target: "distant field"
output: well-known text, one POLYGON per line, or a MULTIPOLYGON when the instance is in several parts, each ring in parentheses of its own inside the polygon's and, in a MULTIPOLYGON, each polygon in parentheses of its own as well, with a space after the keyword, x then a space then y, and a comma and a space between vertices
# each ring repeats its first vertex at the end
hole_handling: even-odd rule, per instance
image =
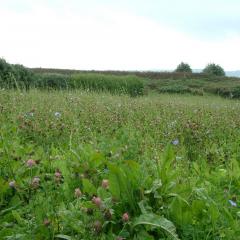
POLYGON ((127 95, 113 95, 106 93, 96 93, 77 90, 73 91, 44 91, 35 90, 25 91, 1 90, 0 95, 0 239, 111 239, 134 239, 138 240, 171 239, 216 239, 237 240, 240 235, 240 200, 240 101, 211 96, 172 95, 151 93, 147 96, 133 98, 127 95))
POLYGON ((138 77, 140 81, 144 80, 145 86, 145 92, 148 90, 154 91, 160 93, 182 93, 180 94, 189 93, 195 95, 200 95, 211 94, 218 95, 223 97, 232 98, 240 98, 240 78, 232 77, 220 77, 205 75, 207 74, 197 73, 189 74, 185 73, 163 72, 141 72, 107 71, 80 71, 76 70, 54 69, 33 69, 34 72, 38 74, 59 74, 63 77, 67 78, 72 75, 79 74, 83 76, 94 75, 96 81, 103 76, 113 76, 124 77, 128 78, 132 76, 138 77))

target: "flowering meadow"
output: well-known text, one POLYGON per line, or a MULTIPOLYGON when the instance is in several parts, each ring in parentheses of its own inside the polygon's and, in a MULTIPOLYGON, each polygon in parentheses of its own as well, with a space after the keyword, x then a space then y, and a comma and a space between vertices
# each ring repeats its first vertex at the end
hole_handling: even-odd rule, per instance
POLYGON ((211 96, 165 95, 152 95, 133 98, 126 95, 113 95, 105 93, 95 93, 80 91, 50 91, 30 90, 26 92, 10 90, 0 90, 0 240, 40 240, 44 239, 75 240, 82 239, 121 240, 125 239, 144 240, 164 239, 203 240, 236 240, 240 238, 240 102, 236 100, 229 100, 211 96))

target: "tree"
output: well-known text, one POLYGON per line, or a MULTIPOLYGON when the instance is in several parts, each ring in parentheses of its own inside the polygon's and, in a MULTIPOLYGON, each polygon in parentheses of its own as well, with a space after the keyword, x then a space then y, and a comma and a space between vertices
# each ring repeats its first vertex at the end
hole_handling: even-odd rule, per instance
POLYGON ((225 72, 223 68, 219 65, 212 63, 210 64, 209 64, 203 69, 203 73, 217 76, 225 76, 225 72))
POLYGON ((189 64, 182 62, 176 67, 178 68, 174 71, 177 72, 192 73, 192 70, 189 64))

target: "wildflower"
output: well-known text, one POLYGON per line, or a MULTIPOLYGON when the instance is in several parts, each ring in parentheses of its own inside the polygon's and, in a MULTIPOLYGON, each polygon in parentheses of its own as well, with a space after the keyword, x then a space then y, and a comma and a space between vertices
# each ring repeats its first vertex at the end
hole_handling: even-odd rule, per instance
POLYGON ((237 203, 231 200, 229 200, 230 205, 233 207, 237 207, 237 203))
POLYGON ((109 181, 107 179, 103 179, 102 182, 102 187, 105 189, 109 188, 109 181))
POLYGON ((15 188, 16 186, 16 182, 14 181, 10 181, 9 184, 10 189, 11 188, 15 188))
POLYGON ((177 139, 176 139, 172 141, 173 146, 174 145, 178 145, 179 144, 179 140, 177 139))
POLYGON ((122 219, 124 222, 128 222, 129 220, 129 216, 127 212, 122 215, 122 219))
POLYGON ((54 116, 58 118, 61 117, 61 113, 60 112, 56 112, 55 111, 54 116))
POLYGON ((97 221, 94 222, 93 226, 94 230, 97 234, 101 232, 102 228, 102 226, 101 222, 97 220, 97 221))
POLYGON ((95 197, 95 195, 92 199, 92 202, 98 207, 100 207, 102 202, 101 198, 99 197, 95 197))
POLYGON ((81 192, 80 188, 76 188, 75 191, 75 196, 76 198, 80 198, 82 196, 82 192, 81 192))
POLYGON ((34 112, 27 112, 25 115, 25 117, 33 117, 34 116, 34 112))
POLYGON ((50 221, 49 219, 44 219, 43 225, 44 223, 45 226, 49 226, 51 222, 50 221))
POLYGON ((32 185, 34 188, 38 188, 39 187, 40 179, 39 177, 34 177, 32 181, 32 185))
POLYGON ((117 236, 116 240, 124 240, 124 238, 120 236, 117 236))
POLYGON ((60 170, 57 169, 54 175, 55 175, 55 180, 56 182, 60 182, 61 181, 62 175, 60 171, 60 170))
POLYGON ((112 214, 111 210, 107 209, 104 214, 104 218, 107 220, 111 220, 112 218, 112 214))
POLYGON ((26 164, 29 168, 34 167, 32 166, 36 165, 36 163, 33 159, 29 159, 26 164))

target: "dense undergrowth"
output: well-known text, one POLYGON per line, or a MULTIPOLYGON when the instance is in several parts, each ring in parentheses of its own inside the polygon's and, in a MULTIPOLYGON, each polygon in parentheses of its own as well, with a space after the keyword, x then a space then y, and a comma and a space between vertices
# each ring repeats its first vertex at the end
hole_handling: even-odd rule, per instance
POLYGON ((226 100, 214 97, 168 95, 133 98, 126 96, 114 96, 102 93, 98 94, 79 91, 54 91, 50 92, 33 90, 26 92, 1 90, 0 99, 0 239, 134 239, 138 240, 165 239, 221 239, 232 240, 239 239, 240 211, 239 207, 240 185, 240 153, 239 149, 240 139, 239 102, 235 100, 226 100))
POLYGON ((175 93, 199 95, 213 94, 228 98, 240 98, 240 78, 222 77, 200 73, 165 72, 140 72, 106 71, 86 71, 55 69, 28 69, 20 65, 15 65, 9 64, 1 58, 0 60, 0 88, 9 89, 24 89, 28 90, 34 88, 44 90, 69 90, 80 89, 88 91, 101 92, 107 92, 113 94, 127 94, 133 97, 140 96, 153 91, 159 93, 175 93))

